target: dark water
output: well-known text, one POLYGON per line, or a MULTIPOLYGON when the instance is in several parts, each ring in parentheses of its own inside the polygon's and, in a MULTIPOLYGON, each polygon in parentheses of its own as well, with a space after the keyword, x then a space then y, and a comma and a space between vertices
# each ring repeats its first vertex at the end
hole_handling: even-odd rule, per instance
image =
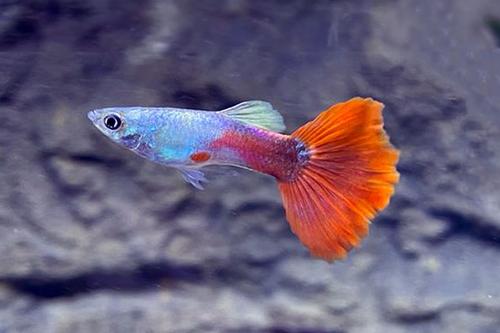
POLYGON ((500 19, 500 4, 497 0, 345 1, 297 1, 189 0, 185 1, 51 0, 0 1, 0 332, 272 332, 276 333, 377 332, 499 332, 500 322, 500 19), (153 164, 115 146, 91 126, 85 115, 89 109, 117 105, 172 106, 219 110, 242 100, 259 99, 270 101, 283 115, 290 131, 310 119, 328 105, 357 95, 374 97, 386 103, 385 124, 392 141, 401 151, 401 180, 390 206, 374 221, 368 239, 344 261, 332 265, 312 259, 289 230, 273 179, 243 171, 236 176, 220 174, 201 192, 184 183, 178 173, 153 164))

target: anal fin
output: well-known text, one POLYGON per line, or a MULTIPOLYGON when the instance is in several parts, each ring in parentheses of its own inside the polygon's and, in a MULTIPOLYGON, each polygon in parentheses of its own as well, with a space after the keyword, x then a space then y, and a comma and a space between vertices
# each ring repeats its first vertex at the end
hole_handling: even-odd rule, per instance
POLYGON ((204 183, 208 182, 204 174, 204 172, 197 168, 189 167, 184 167, 186 166, 178 167, 177 165, 176 169, 180 171, 184 180, 192 185, 196 188, 200 190, 203 190, 204 188, 202 183, 204 183))

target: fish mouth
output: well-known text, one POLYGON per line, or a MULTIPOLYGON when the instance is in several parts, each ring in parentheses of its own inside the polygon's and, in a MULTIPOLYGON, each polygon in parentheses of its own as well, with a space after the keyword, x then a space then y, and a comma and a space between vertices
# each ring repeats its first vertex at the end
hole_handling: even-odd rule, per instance
POLYGON ((95 122, 98 118, 98 113, 94 110, 87 112, 87 117, 93 122, 95 122))
POLYGON ((95 111, 93 110, 88 112, 87 111, 87 116, 90 120, 90 121, 94 122, 97 118, 97 115, 95 111))

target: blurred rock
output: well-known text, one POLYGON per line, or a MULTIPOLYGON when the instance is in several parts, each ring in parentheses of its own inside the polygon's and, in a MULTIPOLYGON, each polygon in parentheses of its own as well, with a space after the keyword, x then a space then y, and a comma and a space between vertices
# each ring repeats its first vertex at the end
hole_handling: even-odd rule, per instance
POLYGON ((398 230, 398 238, 400 247, 403 252, 411 256, 416 256, 427 252, 432 253, 432 249, 431 245, 445 241, 447 233, 449 232, 450 227, 448 222, 426 214, 423 211, 415 209, 407 209, 402 211, 400 218, 398 230))
POLYGON ((496 145, 500 137, 500 66, 496 27, 491 22, 500 18, 500 3, 494 0, 394 1, 287 1, 208 0, 123 2, 119 1, 28 0, 0 2, 0 268, 0 332, 450 332, 494 332, 500 324, 500 255, 500 151, 496 145), (246 99, 266 99, 282 112, 291 131, 330 104, 356 95, 371 96, 385 102, 385 125, 393 143, 401 150, 401 181, 390 206, 372 225, 370 236, 345 261, 331 265, 311 259, 287 226, 274 180, 245 171, 218 173, 202 193, 185 184, 178 173, 144 160, 112 144, 90 125, 85 113, 92 108, 123 105, 168 105, 217 110, 246 99))

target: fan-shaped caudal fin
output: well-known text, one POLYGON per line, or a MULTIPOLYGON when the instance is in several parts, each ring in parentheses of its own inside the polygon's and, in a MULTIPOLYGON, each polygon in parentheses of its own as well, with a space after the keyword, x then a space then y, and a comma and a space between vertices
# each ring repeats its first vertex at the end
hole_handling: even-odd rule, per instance
POLYGON ((287 218, 293 231, 307 248, 315 255, 329 261, 342 258, 367 235, 370 221, 376 213, 387 205, 399 178, 396 166, 399 153, 390 144, 388 138, 383 129, 382 104, 369 98, 354 98, 346 102, 334 105, 322 113, 315 119, 296 130, 291 136, 303 142, 309 154, 309 158, 293 181, 279 183, 287 218))

